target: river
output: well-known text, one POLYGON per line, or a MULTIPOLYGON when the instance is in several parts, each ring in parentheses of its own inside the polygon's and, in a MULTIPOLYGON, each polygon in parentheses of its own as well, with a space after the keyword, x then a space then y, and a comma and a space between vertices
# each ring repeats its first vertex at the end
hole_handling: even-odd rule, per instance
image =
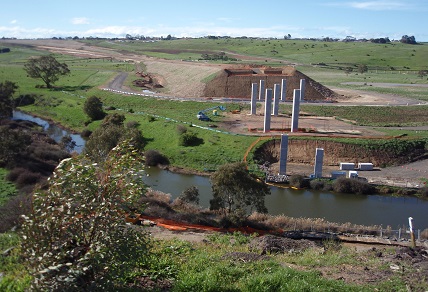
POLYGON ((69 135, 76 144, 76 146, 71 150, 80 153, 84 150, 85 140, 78 134, 74 134, 57 126, 56 125, 45 120, 19 111, 13 111, 13 120, 25 120, 33 122, 41 126, 48 135, 58 143, 65 136, 69 135))
MULTIPOLYGON (((331 222, 360 224, 361 225, 375 225, 390 226, 394 229, 407 225, 408 217, 413 217, 415 228, 420 229, 428 228, 428 200, 422 200, 411 197, 397 197, 374 195, 362 195, 340 194, 309 190, 296 190, 271 187, 271 194, 265 198, 266 206, 271 215, 283 215, 294 217, 322 218, 331 222)), ((200 176, 174 173, 169 171, 151 167, 145 170, 146 174, 143 179, 146 184, 154 189, 171 194, 172 199, 178 197, 182 191, 191 186, 195 186, 199 189, 200 197, 200 206, 209 207, 209 201, 212 197, 211 186, 209 178, 200 176)), ((79 153, 83 150, 85 142, 78 134, 72 134, 42 119, 16 111, 13 119, 22 119, 32 121, 42 126, 53 139, 60 141, 63 136, 70 135, 77 145, 74 151, 79 153)))
MULTIPOLYGON (((271 195, 267 196, 265 202, 270 215, 285 215, 293 217, 323 218, 329 222, 350 223, 362 225, 374 225, 391 226, 393 230, 408 224, 408 217, 413 217, 415 228, 420 229, 428 228, 428 201, 410 197, 396 197, 376 195, 339 194, 310 190, 297 190, 271 187, 271 195)), ((146 184, 154 189, 171 194, 172 199, 177 198, 183 190, 191 186, 195 186, 199 189, 200 197, 200 206, 209 207, 209 201, 212 197, 211 184, 209 178, 195 175, 179 174, 157 168, 146 168, 146 176, 142 179, 146 184)))

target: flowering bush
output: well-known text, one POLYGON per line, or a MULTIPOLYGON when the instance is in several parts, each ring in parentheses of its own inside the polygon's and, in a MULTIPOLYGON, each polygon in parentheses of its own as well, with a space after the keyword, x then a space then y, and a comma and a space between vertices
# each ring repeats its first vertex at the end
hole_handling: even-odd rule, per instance
POLYGON ((24 252, 34 276, 33 288, 52 290, 70 290, 115 289, 129 281, 132 276, 141 272, 148 257, 150 244, 149 237, 143 233, 138 226, 129 226, 125 224, 125 213, 136 210, 135 202, 145 191, 141 178, 141 170, 143 166, 142 155, 132 147, 129 142, 125 142, 111 151, 102 167, 84 157, 64 159, 58 166, 49 182, 49 189, 42 193, 36 193, 33 197, 33 211, 25 220, 22 231, 24 252))

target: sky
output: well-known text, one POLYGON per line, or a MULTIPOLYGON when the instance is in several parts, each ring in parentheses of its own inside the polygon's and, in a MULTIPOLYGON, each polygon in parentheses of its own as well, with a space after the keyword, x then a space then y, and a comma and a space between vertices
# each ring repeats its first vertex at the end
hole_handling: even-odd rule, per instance
POLYGON ((416 41, 428 41, 428 0, 376 0, 368 1, 326 0, 258 0, 216 0, 212 1, 196 0, 139 0, 105 1, 85 0, 41 0, 37 1, 19 0, 6 0, 0 6, 0 37, 15 38, 88 37, 123 37, 127 34, 157 37, 170 35, 174 37, 200 37, 209 35, 238 37, 242 36, 253 37, 267 37, 282 38, 289 33, 292 38, 319 38, 328 37, 341 39, 350 36, 358 38, 373 38, 388 37, 392 40, 400 39, 404 35, 415 36, 416 41))

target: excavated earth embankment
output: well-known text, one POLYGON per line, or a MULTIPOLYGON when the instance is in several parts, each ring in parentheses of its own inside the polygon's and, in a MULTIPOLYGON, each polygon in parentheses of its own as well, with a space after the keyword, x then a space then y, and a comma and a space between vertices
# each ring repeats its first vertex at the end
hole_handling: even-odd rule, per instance
POLYGON ((222 97, 220 96, 239 98, 251 98, 251 87, 253 82, 259 84, 260 80, 265 80, 265 88, 269 88, 273 89, 275 84, 281 84, 282 79, 286 79, 286 100, 293 100, 293 91, 300 88, 300 80, 305 79, 305 99, 315 101, 323 101, 335 99, 338 95, 333 91, 300 72, 293 67, 282 67, 278 68, 266 67, 242 66, 236 66, 225 69, 219 72, 216 77, 206 84, 204 91, 204 97, 222 97))
MULTIPOLYGON (((288 142, 288 156, 287 161, 293 163, 313 164, 315 159, 315 154, 316 148, 324 148, 324 157, 323 161, 325 165, 339 165, 340 162, 363 163, 371 162, 376 167, 380 167, 406 164, 418 160, 426 155, 425 144, 421 142, 410 143, 404 148, 405 143, 400 143, 395 141, 396 145, 403 145, 403 147, 394 151, 393 147, 388 148, 378 147, 374 145, 368 147, 358 144, 320 140, 310 140, 290 139, 288 142)), ((255 151, 255 158, 259 161, 266 161, 274 163, 279 161, 280 149, 280 140, 269 140, 255 151)))

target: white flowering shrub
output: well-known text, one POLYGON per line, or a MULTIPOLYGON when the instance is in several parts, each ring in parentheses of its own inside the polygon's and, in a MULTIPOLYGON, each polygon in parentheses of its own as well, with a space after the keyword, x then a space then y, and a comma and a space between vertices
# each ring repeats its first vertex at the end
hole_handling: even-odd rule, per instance
POLYGON ((125 213, 132 211, 136 208, 135 201, 144 194, 145 189, 141 179, 141 173, 143 166, 142 156, 132 147, 128 141, 112 149, 102 167, 83 157, 65 159, 59 164, 50 180, 48 192, 34 194, 33 199, 33 209, 31 215, 25 218, 22 231, 24 252, 34 278, 33 288, 39 290, 59 291, 76 290, 116 290, 132 281, 132 276, 141 274, 147 260, 150 247, 149 238, 139 226, 130 226, 125 224, 125 213))

